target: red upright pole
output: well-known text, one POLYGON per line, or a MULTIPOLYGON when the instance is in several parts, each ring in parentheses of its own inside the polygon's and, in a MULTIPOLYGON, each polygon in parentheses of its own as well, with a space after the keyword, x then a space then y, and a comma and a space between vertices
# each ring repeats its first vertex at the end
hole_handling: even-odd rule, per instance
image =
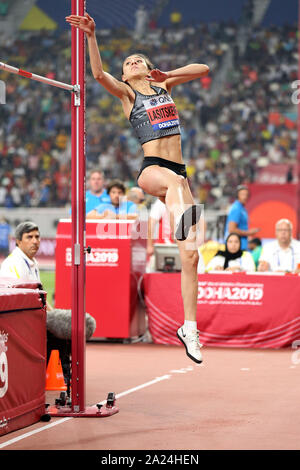
MULTIPOLYGON (((71 386, 72 390, 71 407, 67 404, 50 408, 50 414, 54 416, 93 417, 104 417, 113 415, 119 411, 115 403, 115 396, 113 392, 108 394, 106 405, 102 407, 102 403, 87 407, 85 401, 86 376, 85 371, 85 347, 86 343, 85 326, 85 274, 86 270, 85 261, 85 243, 86 239, 85 208, 85 42, 84 33, 77 28, 72 27, 72 84, 74 88, 72 99, 72 156, 71 160, 72 168, 72 287, 72 355, 71 386)), ((84 16, 85 12, 85 0, 72 0, 72 14, 84 16)))
MULTIPOLYGON (((72 27, 72 84, 79 87, 79 91, 72 96, 72 378, 71 382, 72 392, 72 412, 82 412, 85 408, 85 42, 84 33, 77 28, 72 27)), ((85 11, 85 0, 72 0, 72 14, 84 16, 85 11)))

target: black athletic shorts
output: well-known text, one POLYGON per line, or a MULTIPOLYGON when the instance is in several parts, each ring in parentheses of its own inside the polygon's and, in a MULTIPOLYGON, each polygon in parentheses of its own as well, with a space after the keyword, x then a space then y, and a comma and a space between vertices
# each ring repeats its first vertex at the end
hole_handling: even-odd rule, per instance
POLYGON ((184 164, 180 164, 169 160, 158 157, 154 157, 150 156, 151 157, 145 157, 142 163, 142 165, 139 173, 137 179, 138 180, 143 170, 149 166, 154 165, 158 165, 158 166, 167 168, 171 170, 177 174, 182 176, 187 179, 186 167, 184 164))

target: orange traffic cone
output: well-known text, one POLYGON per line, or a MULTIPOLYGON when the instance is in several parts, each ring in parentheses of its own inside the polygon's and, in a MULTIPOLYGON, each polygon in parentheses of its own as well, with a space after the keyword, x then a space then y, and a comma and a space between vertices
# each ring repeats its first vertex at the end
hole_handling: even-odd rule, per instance
POLYGON ((46 391, 57 390, 62 390, 64 391, 68 389, 65 383, 62 368, 61 362, 59 356, 59 350, 52 350, 51 353, 48 365, 46 372, 46 391))

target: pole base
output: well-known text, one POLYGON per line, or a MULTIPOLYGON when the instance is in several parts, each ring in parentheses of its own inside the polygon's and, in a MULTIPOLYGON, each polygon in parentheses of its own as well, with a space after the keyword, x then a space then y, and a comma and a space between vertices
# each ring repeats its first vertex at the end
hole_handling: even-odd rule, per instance
POLYGON ((47 415, 51 417, 98 417, 98 418, 111 416, 119 412, 119 409, 116 405, 116 401, 115 394, 112 392, 108 393, 108 394, 105 406, 100 403, 93 406, 86 407, 83 411, 73 409, 72 404, 67 395, 66 392, 61 392, 60 398, 55 400, 55 405, 53 406, 46 405, 47 411, 47 415))
POLYGON ((93 417, 97 418, 108 417, 113 415, 119 412, 119 407, 115 406, 103 406, 100 408, 93 406, 87 407, 82 411, 75 412, 70 406, 52 406, 48 408, 47 413, 52 417, 72 417, 76 418, 83 417, 93 417))

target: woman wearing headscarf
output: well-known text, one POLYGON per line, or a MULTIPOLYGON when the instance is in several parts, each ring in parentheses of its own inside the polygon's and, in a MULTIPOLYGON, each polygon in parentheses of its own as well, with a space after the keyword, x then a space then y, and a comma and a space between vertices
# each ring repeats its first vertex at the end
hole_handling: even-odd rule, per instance
POLYGON ((241 250, 241 240, 239 235, 235 233, 231 233, 227 238, 225 244, 225 250, 219 250, 213 258, 209 262, 206 267, 207 272, 211 271, 222 270, 235 272, 244 271, 255 271, 255 264, 251 255, 248 251, 241 250))

